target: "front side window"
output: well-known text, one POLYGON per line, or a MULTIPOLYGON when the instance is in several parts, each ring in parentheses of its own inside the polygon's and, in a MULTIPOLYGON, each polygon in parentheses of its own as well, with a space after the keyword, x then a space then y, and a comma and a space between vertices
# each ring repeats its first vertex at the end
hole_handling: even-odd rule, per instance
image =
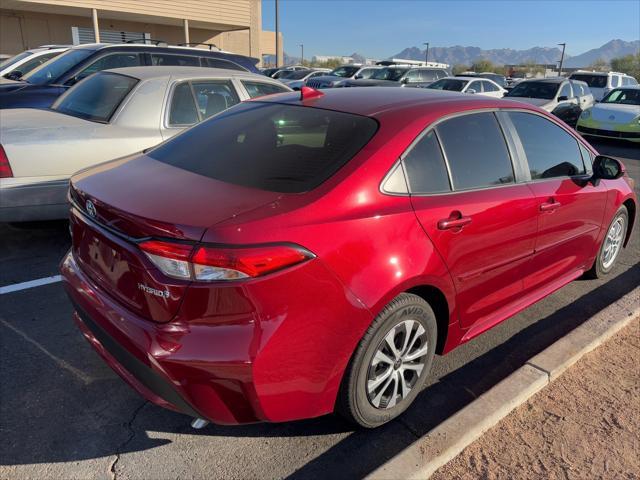
POLYGON ((445 163, 435 132, 431 130, 418 141, 411 149, 403 160, 411 193, 430 193, 447 192, 451 190, 445 163))
POLYGON ((118 68, 139 66, 143 64, 140 54, 136 53, 115 53, 102 57, 80 72, 74 78, 69 80, 69 82, 74 82, 87 77, 99 71, 118 68))
POLYGON ((360 78, 365 79, 366 79, 370 78, 377 69, 372 68, 370 69, 362 69, 359 73, 360 78))
POLYGON ((198 57, 192 56, 181 55, 167 54, 151 54, 152 65, 157 66, 191 66, 200 67, 200 61, 198 57))
POLYGON ((256 98, 262 96, 286 92, 290 91, 285 88, 278 85, 267 83, 252 81, 248 81, 242 80, 241 82, 247 91, 250 98, 256 98))
POLYGON ((583 96, 585 95, 582 85, 581 85, 577 83, 573 83, 573 91, 575 96, 583 96))
POLYGON ((465 115, 447 120, 437 126, 436 131, 447 159, 451 173, 452 186, 454 190, 461 190, 509 184, 514 183, 514 173, 507 145, 495 115, 487 112, 465 115))
POLYGON ((518 112, 509 112, 508 114, 517 132, 524 149, 532 180, 560 177, 567 177, 584 174, 585 170, 577 140, 556 124, 538 115, 518 112))
POLYGON ((335 69, 331 72, 330 71, 329 75, 345 78, 351 77, 353 75, 357 72, 359 68, 357 67, 351 67, 343 66, 335 69))
POLYGON ((419 70, 411 70, 406 73, 405 77, 408 82, 419 82, 421 79, 419 70))
POLYGON ((373 118, 339 112, 301 106, 258 102, 249 102, 237 106, 190 129, 150 151, 148 155, 157 160, 197 174, 229 183, 264 190, 286 193, 301 193, 313 189, 329 178, 350 160, 374 136, 378 123, 373 118))
POLYGON ((51 106, 53 110, 87 120, 101 122, 108 122, 121 103, 138 82, 136 78, 114 73, 101 73, 87 79, 71 89, 51 106))
POLYGON ((571 93, 571 88, 569 83, 564 83, 561 88, 558 94, 558 98, 563 97, 569 98, 572 96, 571 93))
POLYGON ((55 83, 61 81, 65 74, 88 57, 94 53, 94 50, 72 48, 68 50, 57 57, 35 69, 22 78, 29 83, 37 85, 42 85, 55 83))

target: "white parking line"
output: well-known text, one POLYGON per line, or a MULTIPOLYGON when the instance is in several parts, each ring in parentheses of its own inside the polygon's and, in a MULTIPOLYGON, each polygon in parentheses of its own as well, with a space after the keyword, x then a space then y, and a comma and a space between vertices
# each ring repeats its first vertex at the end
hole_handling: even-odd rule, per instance
POLYGON ((54 283, 60 282, 62 279, 61 275, 57 275, 33 280, 5 286, 0 287, 0 295, 22 290, 36 287, 49 284, 54 283))

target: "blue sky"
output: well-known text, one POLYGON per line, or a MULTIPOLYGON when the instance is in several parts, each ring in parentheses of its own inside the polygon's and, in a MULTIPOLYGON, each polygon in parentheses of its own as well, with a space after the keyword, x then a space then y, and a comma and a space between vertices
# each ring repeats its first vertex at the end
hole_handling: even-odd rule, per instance
MULTIPOLYGON (((434 1, 426 0, 280 0, 280 28, 284 35, 285 51, 291 55, 300 56, 300 43, 304 43, 305 59, 315 55, 346 55, 355 52, 374 58, 386 58, 410 46, 422 46, 422 42, 430 42, 430 46, 477 46, 485 49, 496 48, 526 49, 536 46, 554 46, 560 42, 567 42, 567 54, 576 55, 601 45, 614 38, 630 41, 640 39, 640 0, 508 0, 498 1, 464 0, 434 1)), ((263 30, 274 30, 274 0, 262 0, 263 30)))

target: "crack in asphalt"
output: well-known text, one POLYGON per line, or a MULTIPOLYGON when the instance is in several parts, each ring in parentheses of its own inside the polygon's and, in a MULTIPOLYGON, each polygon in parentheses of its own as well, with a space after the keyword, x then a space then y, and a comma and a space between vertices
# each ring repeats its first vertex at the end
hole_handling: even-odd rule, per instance
POLYGON ((124 449, 135 437, 136 433, 132 425, 135 420, 136 420, 137 416, 142 409, 149 402, 145 401, 135 409, 129 421, 125 423, 125 427, 129 430, 129 437, 117 447, 114 460, 111 465, 109 471, 111 475, 111 480, 116 480, 117 477, 116 466, 120 458, 121 454, 124 449))

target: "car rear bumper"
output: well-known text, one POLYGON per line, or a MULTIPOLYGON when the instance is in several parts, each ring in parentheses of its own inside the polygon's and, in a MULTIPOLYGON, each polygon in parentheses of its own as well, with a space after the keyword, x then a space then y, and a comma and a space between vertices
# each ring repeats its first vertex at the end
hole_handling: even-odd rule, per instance
POLYGON ((68 187, 68 179, 64 179, 33 183, 20 183, 18 179, 3 179, 0 183, 0 222, 14 222, 62 219, 67 217, 69 208, 66 198, 68 187))
POLYGON ((136 316, 95 285, 69 252, 62 262, 61 271, 65 288, 75 308, 74 319, 89 342, 111 368, 145 398, 160 406, 222 424, 238 424, 262 421, 276 422, 316 417, 333 411, 343 372, 357 343, 372 319, 369 312, 360 305, 319 261, 308 262, 293 271, 240 289, 249 302, 238 302, 237 294, 209 288, 190 288, 183 301, 184 307, 175 319, 166 323, 157 323, 136 316), (182 320, 180 315, 192 315, 189 321, 182 320), (213 308, 213 314, 207 314, 206 308, 213 308), (300 290, 292 296, 295 286, 300 290))

